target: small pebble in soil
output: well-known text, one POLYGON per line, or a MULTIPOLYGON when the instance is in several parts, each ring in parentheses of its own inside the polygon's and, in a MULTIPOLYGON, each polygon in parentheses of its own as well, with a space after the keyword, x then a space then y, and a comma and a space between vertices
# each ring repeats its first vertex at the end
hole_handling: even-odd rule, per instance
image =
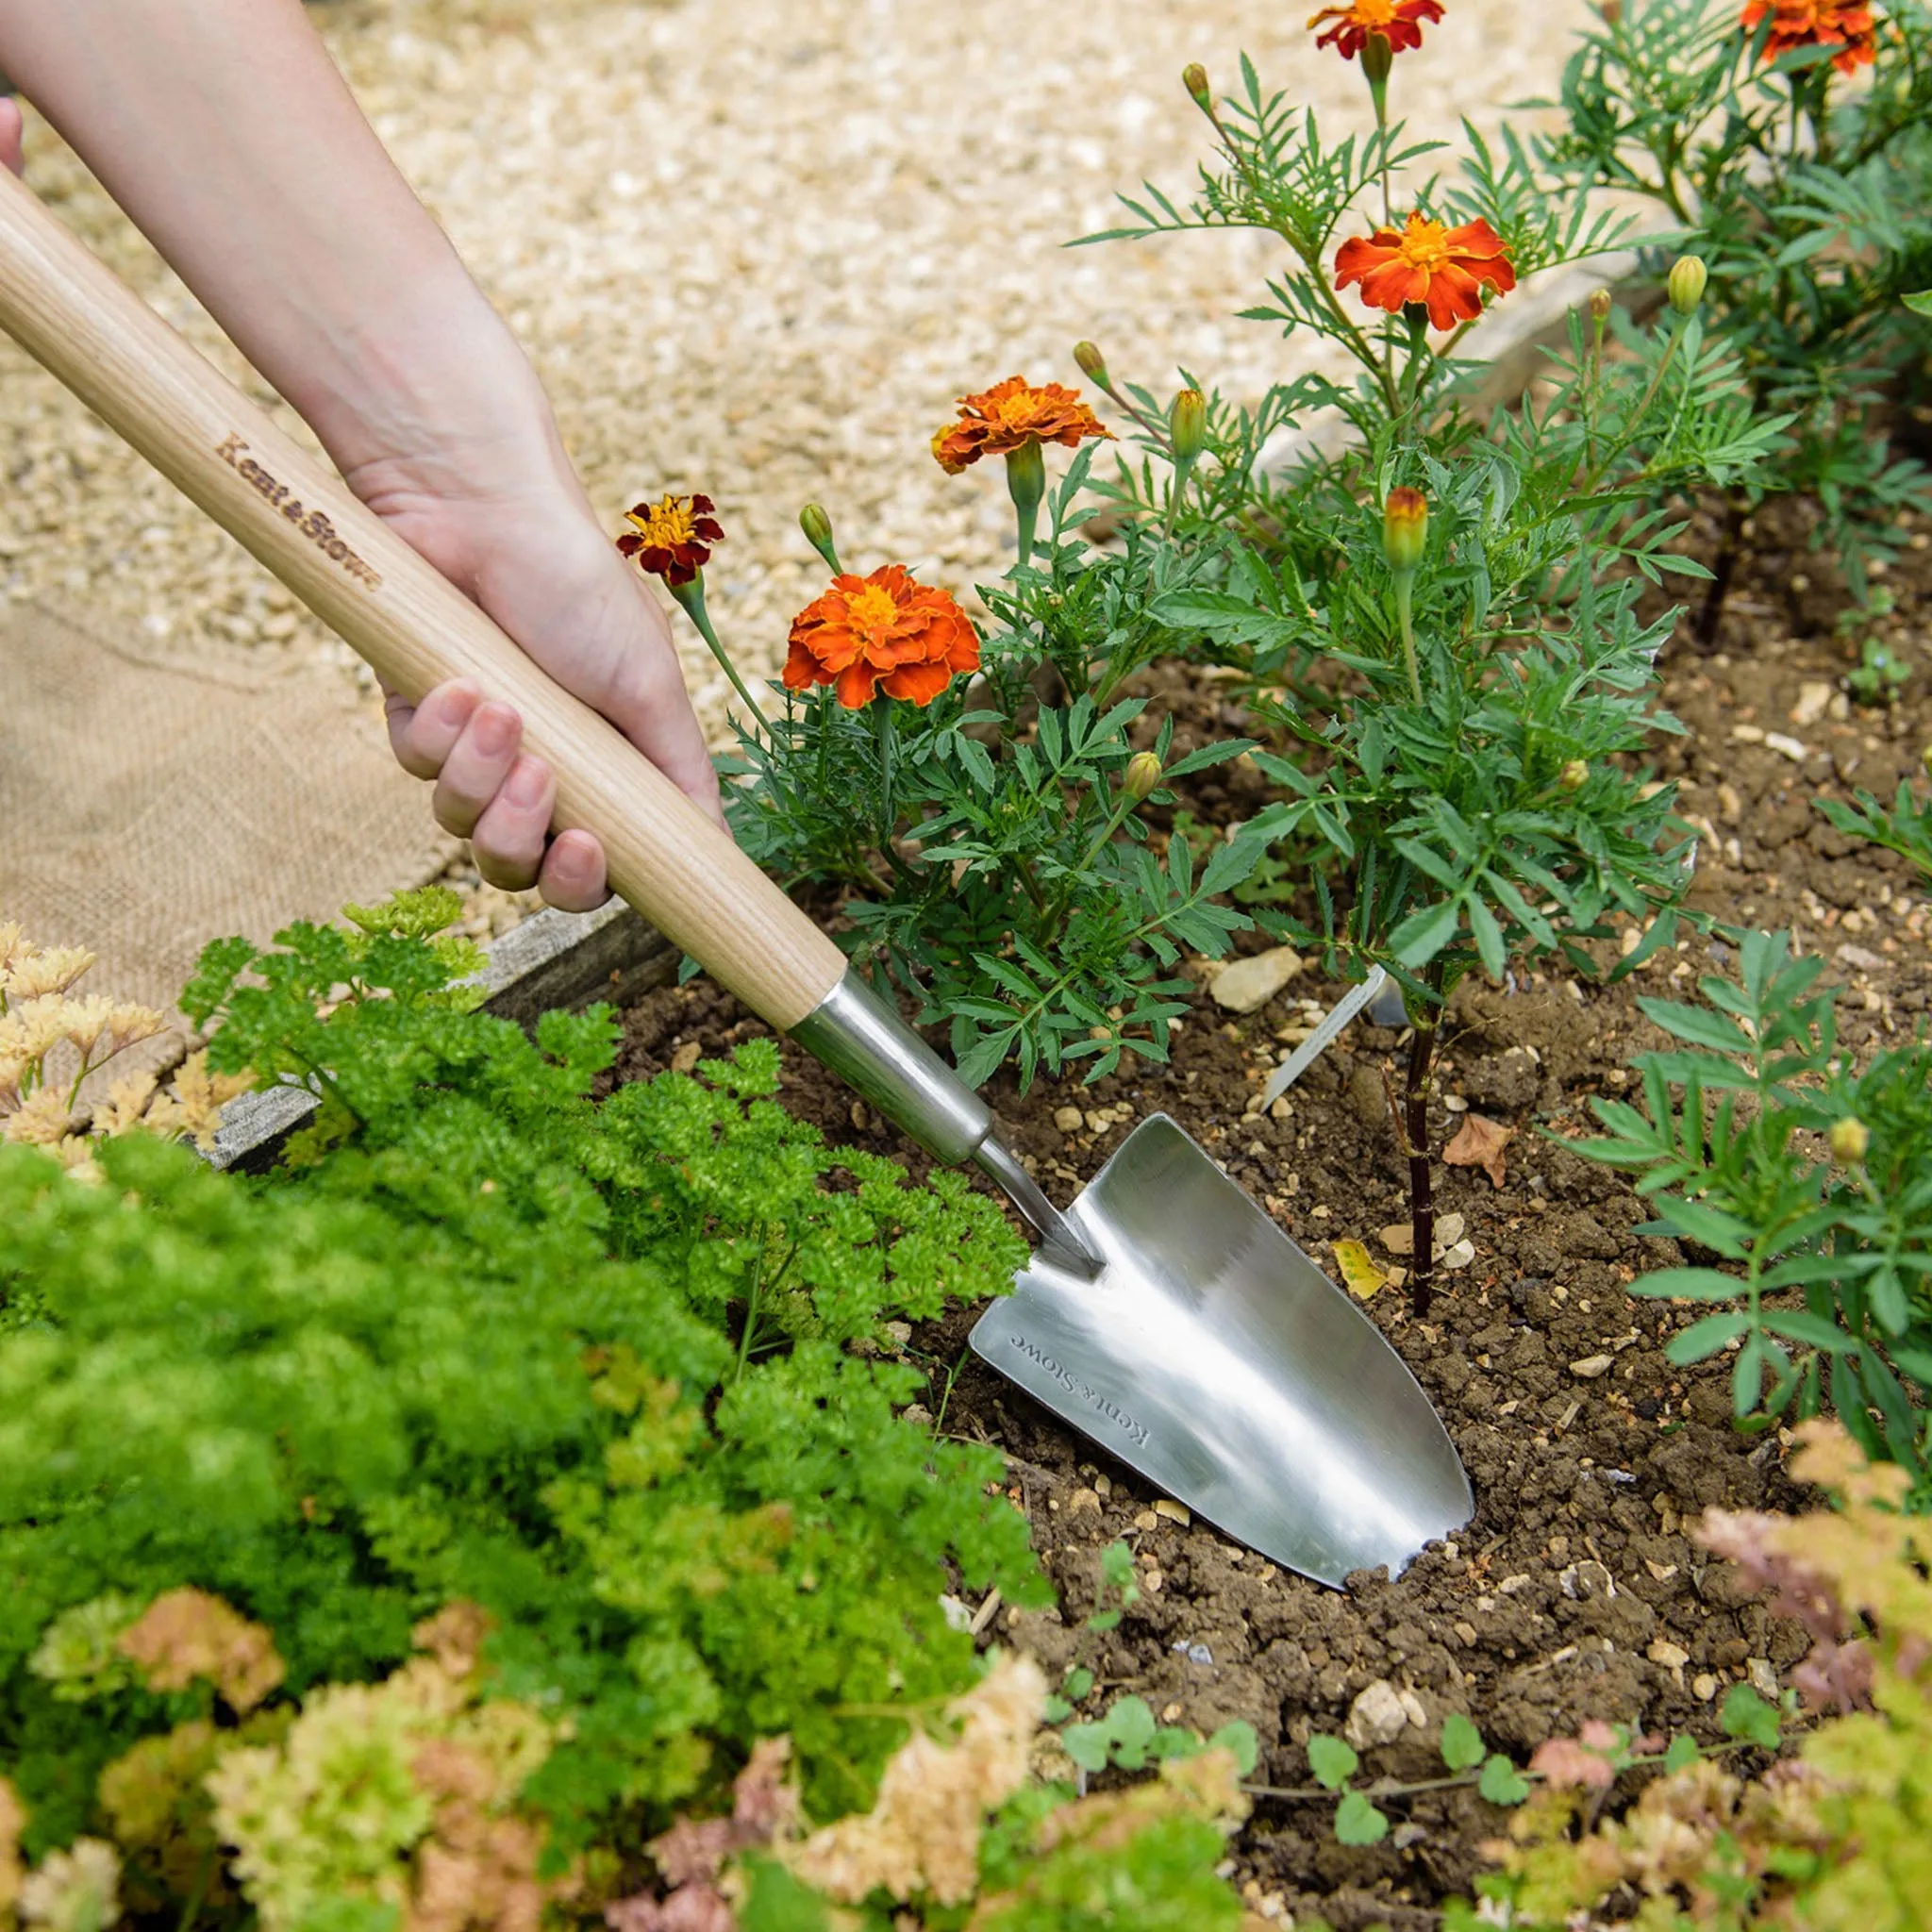
POLYGON ((1264 1006, 1303 971, 1303 959, 1289 947, 1277 947, 1233 961, 1215 974, 1208 991, 1217 1005, 1229 1011, 1244 1015, 1264 1006))
POLYGON ((1409 1719, 1397 1689, 1385 1679, 1373 1679, 1354 1700, 1342 1731, 1347 1742, 1358 1752, 1393 1742, 1408 1725, 1409 1719))

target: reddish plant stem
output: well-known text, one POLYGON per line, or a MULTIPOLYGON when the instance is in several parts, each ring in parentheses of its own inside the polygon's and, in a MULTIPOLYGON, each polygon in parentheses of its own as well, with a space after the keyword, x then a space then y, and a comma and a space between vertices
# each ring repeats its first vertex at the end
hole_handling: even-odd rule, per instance
POLYGON ((1417 1320, 1428 1316, 1433 1293, 1435 1214, 1427 1115, 1431 1068, 1439 1035, 1443 974, 1440 961, 1429 970, 1428 982, 1431 993, 1437 996, 1424 1017, 1413 1025, 1405 1093, 1403 1134, 1408 1159, 1412 1244, 1410 1283, 1412 1311, 1417 1320))

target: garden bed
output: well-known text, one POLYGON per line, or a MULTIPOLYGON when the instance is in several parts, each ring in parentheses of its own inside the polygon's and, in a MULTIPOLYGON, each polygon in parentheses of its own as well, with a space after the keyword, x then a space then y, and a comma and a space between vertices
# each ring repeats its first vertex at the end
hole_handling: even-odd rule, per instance
MULTIPOLYGON (((1666 1042, 1635 1004, 1731 960, 1724 941, 1693 935, 1617 987, 1537 976, 1507 992, 1473 978, 1454 999, 1431 1128, 1440 1145, 1466 1109, 1513 1129, 1501 1188, 1475 1168, 1440 1168, 1440 1208, 1463 1217, 1474 1260, 1441 1276, 1430 1321, 1411 1320, 1400 1290, 1385 1287, 1369 1306, 1443 1414, 1476 1490, 1474 1521, 1396 1580, 1364 1576, 1343 1594, 1280 1572, 1197 1523, 966 1353, 973 1311, 913 1335, 907 1353, 933 1374, 926 1403, 944 1433, 998 1446, 1063 1604, 1060 1613, 989 1615, 983 1639, 1019 1643, 1058 1672, 1078 1660, 1096 1668, 1096 1706, 1127 1691, 1203 1731, 1241 1717, 1261 1734, 1264 1782, 1307 1787, 1306 1738, 1346 1729, 1356 1698, 1381 1679, 1410 1713, 1399 1736, 1363 1753, 1367 1774, 1416 1780, 1441 1774, 1437 1729, 1447 1711, 1468 1712, 1494 1746, 1519 1756, 1593 1717, 1715 1738, 1717 1706, 1733 1682, 1769 1683, 1806 1648, 1797 1626, 1774 1623, 1685 1533, 1705 1507, 1787 1507, 1782 1437, 1740 1436, 1729 1423, 1728 1357, 1685 1372, 1667 1363, 1661 1346, 1695 1311, 1625 1297, 1632 1277, 1669 1261, 1668 1246, 1635 1232, 1648 1213, 1625 1180, 1558 1144, 1589 1128, 1589 1098, 1623 1092, 1633 1055, 1666 1042), (1117 1631, 1096 1641, 1081 1629, 1100 1588, 1100 1550, 1118 1540, 1132 1546, 1142 1591, 1117 1631)), ((1789 925, 1853 985, 1842 1042, 1852 1053, 1912 1029, 1932 993, 1923 937, 1929 908, 1901 860, 1834 832, 1810 799, 1861 786, 1888 796, 1932 733, 1932 703, 1917 675, 1891 708, 1859 708, 1840 693, 1858 649, 1833 629, 1839 603, 1794 515, 1760 532, 1712 655, 1679 641, 1665 667, 1665 703, 1689 727, 1663 760, 1690 819, 1707 824, 1692 904, 1723 924, 1789 925)), ((1291 1091, 1284 1118, 1248 1112, 1267 1071, 1340 988, 1304 972, 1261 1010, 1238 1019, 1197 993, 1169 1067, 1133 1069, 1086 1089, 1041 1079, 1024 1097, 1006 1072, 988 1095, 1043 1183, 1066 1199, 1148 1112, 1173 1113, 1308 1251, 1332 1268, 1330 1241, 1356 1238, 1387 1261, 1379 1231, 1405 1219, 1404 1177, 1383 1096, 1399 1034, 1359 1023, 1291 1091)), ((1432 1923, 1429 1907, 1468 1886, 1500 1815, 1461 1790, 1399 1804, 1391 1838, 1367 1852, 1337 1844, 1326 1802, 1263 1800, 1239 1848, 1240 1866, 1272 1911, 1318 1909, 1339 1926, 1432 1923)), ((708 981, 655 990, 629 1009, 618 1079, 642 1078, 766 1030, 708 981)), ((896 1132, 788 1043, 784 1099, 833 1139, 924 1165, 896 1132)), ((1231 727, 1215 689, 1178 681, 1158 694, 1189 729, 1231 727)), ((1240 773, 1212 773, 1189 804, 1213 823, 1251 809, 1240 773)), ((1902 626, 1909 633, 1932 558, 1914 546, 1892 575, 1902 626)))

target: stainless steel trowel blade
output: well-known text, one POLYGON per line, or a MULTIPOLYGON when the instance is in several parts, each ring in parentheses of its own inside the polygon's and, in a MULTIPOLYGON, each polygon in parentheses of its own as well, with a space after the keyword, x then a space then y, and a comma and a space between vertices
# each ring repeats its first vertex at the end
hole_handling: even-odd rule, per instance
POLYGON ((1474 1508, 1470 1485, 1441 1422, 1410 1372, 1358 1307, 1167 1116, 1154 1115, 1137 1126, 1066 1215, 1106 1260, 1098 1280, 1088 1280, 1037 1253, 1008 1297, 993 1303, 974 1327, 971 1343, 987 1362, 1205 1520, 1283 1566, 1338 1587, 1349 1573, 1383 1565, 1395 1574, 1428 1542, 1466 1524, 1474 1508))

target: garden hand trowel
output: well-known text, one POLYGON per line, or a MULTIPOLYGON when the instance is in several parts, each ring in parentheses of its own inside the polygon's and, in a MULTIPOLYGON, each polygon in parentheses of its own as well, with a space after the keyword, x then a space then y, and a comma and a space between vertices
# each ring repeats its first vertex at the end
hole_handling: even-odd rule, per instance
POLYGON ((1041 1240, 1034 1258, 974 1330, 977 1352, 1060 1416, 1209 1522, 1283 1565, 1333 1584, 1357 1569, 1401 1565, 1471 1515, 1472 1495, 1452 1444, 1423 1391, 1371 1322, 1168 1118, 1144 1120, 1062 1217, 998 1138, 990 1109, 851 969, 837 947, 610 724, 556 685, 485 616, 204 360, 0 169, 0 324, 412 701, 459 675, 522 713, 525 743, 557 773, 557 826, 584 826, 602 840, 614 889, 753 1009, 837 1071, 941 1162, 976 1162, 1008 1194, 1041 1240))

